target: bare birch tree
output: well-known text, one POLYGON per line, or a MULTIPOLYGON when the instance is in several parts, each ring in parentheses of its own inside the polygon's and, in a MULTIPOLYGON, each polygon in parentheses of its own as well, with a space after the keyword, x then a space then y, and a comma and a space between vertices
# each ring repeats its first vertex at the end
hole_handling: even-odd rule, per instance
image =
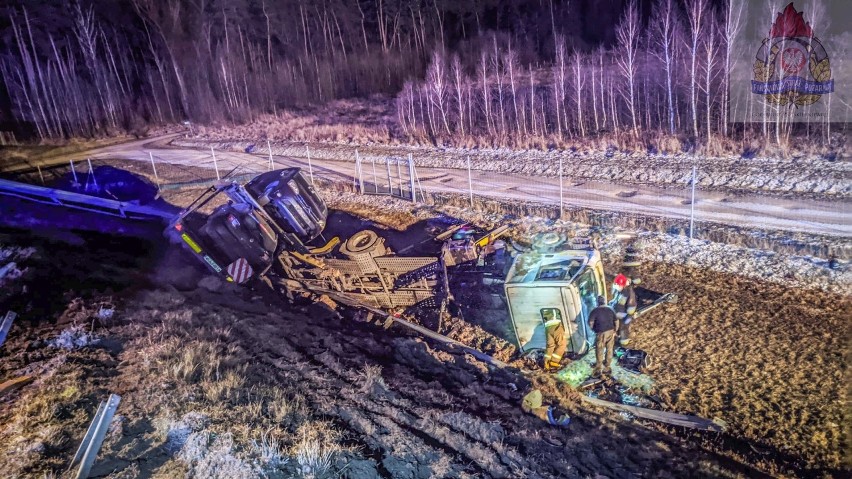
POLYGON ((620 22, 616 28, 616 35, 621 53, 617 60, 619 69, 627 84, 627 91, 622 95, 626 102, 631 117, 633 137, 638 137, 638 127, 636 111, 635 90, 637 63, 637 55, 640 30, 640 24, 638 6, 635 0, 630 0, 620 22))
POLYGON ((509 47, 504 57, 504 65, 508 72, 513 104, 515 124, 515 129, 516 135, 521 135, 521 116, 518 108, 516 82, 515 73, 518 68, 517 54, 511 49, 511 44, 509 47))
POLYGON ((728 128, 730 101, 731 59, 736 39, 742 28, 742 18, 744 11, 744 5, 743 0, 725 0, 723 18, 724 61, 723 78, 723 97, 721 101, 722 106, 723 128, 722 132, 724 136, 728 136, 728 128))
POLYGON ((455 97, 457 105, 458 119, 457 123, 461 137, 465 137, 465 113, 463 80, 464 78, 464 72, 458 55, 457 54, 453 56, 451 67, 455 90, 455 97))
POLYGON ((430 87, 430 93, 429 97, 431 102, 439 110, 442 125, 449 136, 450 132, 445 102, 446 102, 446 92, 447 88, 446 81, 446 74, 443 57, 441 53, 437 51, 433 55, 432 63, 427 71, 427 82, 430 87))
POLYGON ((565 97, 566 67, 566 55, 564 38, 557 34, 556 45, 556 53, 554 70, 554 82, 553 86, 554 92, 554 101, 556 121, 556 133, 558 137, 562 138, 563 126, 567 126, 563 119, 565 115, 560 113, 565 97))
POLYGON ((690 83, 689 88, 691 114, 693 126, 693 135, 698 138, 698 113, 697 98, 698 94, 697 89, 699 85, 698 74, 698 61, 702 32, 705 27, 704 24, 707 7, 707 0, 685 0, 686 8, 686 14, 689 27, 689 33, 688 44, 690 59, 690 75, 689 79, 690 83))
POLYGON ((572 57, 573 63, 573 70, 575 91, 574 94, 578 126, 581 138, 585 138, 586 134, 585 124, 584 120, 582 99, 583 95, 583 87, 585 83, 583 78, 582 61, 582 54, 574 50, 572 57))
POLYGON ((717 61, 719 46, 719 40, 717 32, 717 25, 714 20, 714 16, 707 12, 705 33, 702 43, 702 50, 703 62, 701 66, 703 81, 703 85, 701 89, 705 95, 705 119, 706 137, 707 145, 711 146, 712 124, 713 96, 713 88, 714 82, 719 73, 717 68, 717 61))
POLYGON ((658 0, 654 5, 654 11, 652 19, 653 31, 653 38, 657 48, 652 51, 662 64, 664 69, 667 113, 669 133, 675 134, 675 120, 673 71, 675 64, 675 39, 679 29, 677 20, 675 0, 658 0))

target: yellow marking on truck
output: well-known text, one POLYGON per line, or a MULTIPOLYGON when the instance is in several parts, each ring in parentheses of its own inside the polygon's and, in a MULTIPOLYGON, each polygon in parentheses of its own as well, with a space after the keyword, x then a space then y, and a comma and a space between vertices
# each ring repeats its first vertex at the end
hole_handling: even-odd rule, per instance
POLYGON ((304 255, 297 252, 290 252, 294 257, 307 264, 320 268, 326 268, 322 260, 304 255))
POLYGON ((330 240, 326 245, 309 250, 313 254, 325 254, 331 251, 334 247, 338 245, 341 241, 339 237, 336 236, 330 240))
POLYGON ((181 236, 182 238, 190 247, 195 253, 200 253, 202 250, 198 244, 191 238, 185 233, 184 232, 181 236))

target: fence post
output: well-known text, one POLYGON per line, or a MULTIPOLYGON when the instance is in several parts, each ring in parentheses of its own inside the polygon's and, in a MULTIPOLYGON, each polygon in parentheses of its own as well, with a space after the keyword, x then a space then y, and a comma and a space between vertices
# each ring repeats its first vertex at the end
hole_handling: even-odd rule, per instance
POLYGON ((216 159, 215 152, 212 146, 211 147, 211 152, 214 164, 214 168, 216 172, 217 181, 219 181, 220 177, 219 173, 216 159))
POLYGON ((358 150, 355 150, 356 156, 356 172, 357 176, 356 180, 359 190, 360 194, 365 194, 364 188, 362 168, 362 164, 358 150))
POLYGON ((375 160, 375 156, 371 157, 374 182, 374 187, 375 193, 378 193, 377 175, 376 170, 375 160))
POLYGON ((472 185, 471 164, 470 157, 468 154, 467 159, 468 178, 469 182, 469 196, 470 206, 473 207, 473 198, 472 185))
POLYGON ((271 149, 271 145, 269 139, 267 139, 267 143, 268 149, 269 159, 270 171, 274 170, 275 168, 274 162, 271 149))
POLYGON ((310 180, 312 185, 314 185, 314 180, 312 170, 312 165, 311 161, 310 150, 308 145, 306 145, 307 158, 309 170, 310 180))
POLYGON ((428 202, 421 184, 419 176, 416 170, 416 166, 417 165, 413 166, 414 177, 416 180, 417 185, 420 191, 421 198, 425 204, 428 204, 428 202))
POLYGON ((89 170, 89 174, 91 175, 95 189, 97 190, 98 186, 91 162, 90 157, 87 161, 89 170))
POLYGON ((390 163, 390 158, 386 156, 386 163, 387 175, 389 191, 389 195, 393 197, 393 188, 391 172, 390 163))
POLYGON ((37 165, 37 169, 40 177, 41 182, 44 187, 45 183, 41 169, 39 165, 37 165))
POLYGON ((403 195, 403 183, 401 175, 401 163, 400 159, 397 158, 395 161, 397 168, 397 178, 398 182, 399 196, 402 197, 403 195))
POLYGON ((155 177, 156 183, 157 181, 158 191, 160 188, 160 182, 153 157, 152 152, 149 151, 149 157, 152 165, 152 169, 155 177))
POLYGON ((70 164, 74 183, 74 186, 79 186, 79 182, 77 177, 76 170, 74 166, 73 160, 70 160, 70 164))
POLYGON ((696 166, 693 166, 691 184, 692 182, 691 205, 690 219, 689 238, 693 239, 694 218, 695 202, 696 173, 696 166))
POLYGON ((408 158, 408 164, 410 180, 411 198, 412 202, 416 202, 415 179, 414 168, 414 164, 411 153, 409 153, 408 158))
POLYGON ((560 219, 564 218, 564 204, 563 181, 563 160, 560 156, 559 161, 559 180, 560 202, 560 219))

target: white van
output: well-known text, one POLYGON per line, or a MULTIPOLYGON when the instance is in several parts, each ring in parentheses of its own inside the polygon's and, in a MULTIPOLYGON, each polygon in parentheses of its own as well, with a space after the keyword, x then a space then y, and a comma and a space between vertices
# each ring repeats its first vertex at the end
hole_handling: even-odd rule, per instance
POLYGON ((551 253, 529 252, 517 256, 506 278, 505 291, 513 327, 521 352, 546 348, 544 312, 552 311, 556 318, 562 320, 568 339, 568 352, 577 355, 585 354, 594 342, 594 333, 588 325, 589 312, 596 306, 597 295, 606 296, 605 278, 600 254, 596 249, 570 249, 551 253))

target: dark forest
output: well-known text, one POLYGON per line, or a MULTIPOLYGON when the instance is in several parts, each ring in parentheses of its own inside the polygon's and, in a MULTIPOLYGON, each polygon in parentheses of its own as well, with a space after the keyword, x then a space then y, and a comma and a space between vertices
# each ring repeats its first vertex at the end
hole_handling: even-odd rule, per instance
POLYGON ((624 141, 676 141, 680 148, 733 149, 752 141, 788 146, 795 135, 826 145, 832 144, 830 125, 779 121, 769 125, 731 125, 728 121, 729 66, 733 39, 741 25, 741 1, 680 0, 631 1, 623 0, 524 1, 470 0, 376 0, 303 2, 263 0, 109 0, 51 1, 4 2, 0 16, 0 130, 16 132, 17 137, 39 139, 107 136, 119 132, 135 132, 152 125, 191 121, 203 124, 242 123, 285 109, 377 94, 395 98, 395 131, 405 139, 435 143, 457 143, 474 138, 496 145, 524 146, 531 137, 565 142, 600 137, 624 141))

